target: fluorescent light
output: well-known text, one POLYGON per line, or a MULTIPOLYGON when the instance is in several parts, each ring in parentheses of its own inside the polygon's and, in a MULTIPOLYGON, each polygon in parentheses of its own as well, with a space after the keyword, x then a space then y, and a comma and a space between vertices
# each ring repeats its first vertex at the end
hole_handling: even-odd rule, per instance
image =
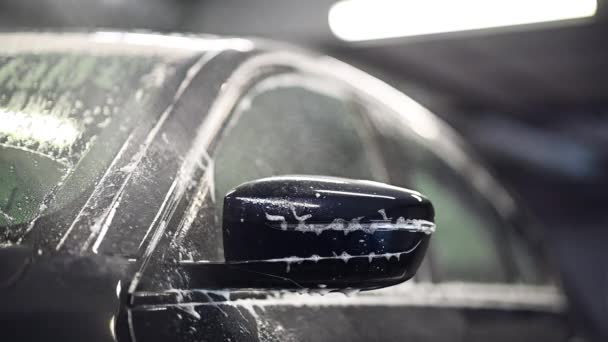
POLYGON ((328 19, 330 28, 337 37, 346 41, 359 41, 412 36, 529 24, 590 17, 596 13, 598 0, 374 0, 347 0, 334 3, 329 12, 328 19))

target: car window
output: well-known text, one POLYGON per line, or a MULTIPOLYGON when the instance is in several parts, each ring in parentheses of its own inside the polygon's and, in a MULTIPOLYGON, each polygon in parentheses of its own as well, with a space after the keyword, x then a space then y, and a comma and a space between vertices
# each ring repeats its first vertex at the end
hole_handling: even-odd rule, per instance
MULTIPOLYGON (((212 259, 222 259, 221 244, 221 219, 223 198, 227 192, 244 182, 270 176, 291 174, 336 176, 359 179, 386 181, 385 171, 370 140, 370 129, 359 106, 348 93, 328 80, 316 79, 302 75, 288 73, 269 77, 256 84, 242 96, 233 110, 232 118, 218 145, 214 155, 214 167, 215 203, 211 204, 213 221, 201 226, 203 230, 213 226, 213 231, 207 231, 200 237, 192 236, 183 240, 187 253, 194 253, 193 258, 212 259)), ((189 234, 197 234, 191 229, 189 234)))
POLYGON ((470 159, 462 163, 463 170, 457 169, 446 161, 445 157, 434 151, 426 139, 422 139, 411 127, 390 122, 391 113, 381 108, 371 106, 370 112, 378 132, 378 138, 390 178, 392 184, 409 188, 419 191, 431 199, 435 209, 437 230, 432 237, 427 255, 427 262, 431 268, 434 280, 441 281, 500 283, 505 282, 517 282, 536 283, 542 280, 543 276, 534 253, 530 252, 531 248, 517 234, 509 220, 500 215, 499 211, 474 183, 484 177, 490 177, 486 172, 475 174, 479 169, 470 159))
POLYGON ((432 201, 436 209, 436 224, 440 227, 432 240, 429 251, 434 274, 439 281, 461 281, 494 283, 503 282, 539 283, 544 281, 545 276, 541 270, 538 257, 509 220, 501 216, 488 199, 479 192, 470 182, 476 175, 464 175, 456 171, 432 153, 428 153, 420 159, 411 180, 412 187, 427 195, 432 201))
POLYGON ((434 235, 431 244, 430 250, 433 260, 433 271, 441 281, 503 282, 507 281, 507 269, 501 258, 497 231, 498 225, 488 218, 485 212, 470 202, 472 197, 464 191, 458 189, 457 183, 442 179, 433 175, 421 167, 413 176, 412 181, 413 187, 422 192, 431 199, 436 210, 435 223, 442 229, 434 235))
POLYGON ((312 174, 367 179, 374 179, 374 164, 376 158, 366 138, 369 134, 360 107, 341 89, 320 81, 292 74, 272 77, 263 81, 251 90, 241 101, 235 110, 236 120, 232 127, 219 146, 215 156, 216 183, 216 194, 221 198, 231 189, 244 182, 273 175, 292 174, 312 174))

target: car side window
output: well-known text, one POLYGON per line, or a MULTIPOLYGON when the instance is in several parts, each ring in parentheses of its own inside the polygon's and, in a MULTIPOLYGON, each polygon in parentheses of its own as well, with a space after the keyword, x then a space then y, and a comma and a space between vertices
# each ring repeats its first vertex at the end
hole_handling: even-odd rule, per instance
POLYGON ((359 107, 344 90, 325 81, 294 74, 282 74, 264 80, 252 88, 241 100, 235 110, 232 126, 223 138, 216 152, 215 163, 215 176, 216 194, 219 199, 231 189, 244 182, 273 175, 294 174, 309 174, 335 176, 351 178, 374 179, 375 156, 366 138, 369 134, 362 114, 359 107))
POLYGON ((433 237, 430 248, 434 275, 442 281, 495 282, 506 282, 508 277, 506 266, 502 259, 500 245, 506 241, 500 241, 498 231, 501 227, 489 217, 486 212, 472 203, 473 199, 466 189, 460 189, 457 183, 452 180, 447 180, 432 174, 429 170, 421 169, 413 175, 413 186, 430 198, 436 209, 436 223, 440 230, 433 237))
POLYGON ((222 246, 221 221, 223 198, 230 190, 245 182, 269 176, 290 174, 335 176, 348 178, 386 181, 385 172, 370 137, 370 130, 360 106, 345 89, 329 80, 303 74, 283 73, 260 80, 241 96, 234 108, 212 156, 214 163, 214 185, 215 203, 208 204, 215 221, 203 225, 214 229, 199 237, 186 239, 192 241, 205 241, 205 245, 187 249, 197 253, 193 258, 223 261, 223 251, 214 246, 222 246))
MULTIPOLYGON (((421 192, 431 200, 435 209, 437 230, 431 240, 426 262, 429 266, 434 280, 441 282, 468 282, 501 283, 509 282, 540 283, 544 277, 538 266, 538 262, 530 252, 530 247, 518 236, 505 218, 501 217, 488 198, 484 197, 473 185, 471 180, 475 175, 456 170, 441 157, 407 125, 398 123, 393 114, 380 106, 370 105, 370 116, 378 133, 378 139, 389 176, 391 184, 413 189, 421 192)), ((404 115, 415 115, 415 113, 400 113, 404 115)))

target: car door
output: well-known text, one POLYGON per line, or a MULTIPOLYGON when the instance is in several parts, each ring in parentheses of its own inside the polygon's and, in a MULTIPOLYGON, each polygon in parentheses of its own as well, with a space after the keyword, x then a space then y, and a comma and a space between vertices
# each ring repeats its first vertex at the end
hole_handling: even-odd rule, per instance
MULTIPOLYGON (((214 156, 215 198, 221 198, 232 188, 244 182, 268 176, 288 174, 323 175, 372 180, 391 183, 391 176, 368 110, 358 97, 346 86, 329 78, 298 71, 289 71, 270 75, 258 81, 243 94, 234 108, 229 125, 221 138, 214 156)), ((281 331, 280 338, 308 341, 348 340, 352 341, 401 340, 456 341, 465 333, 465 318, 457 308, 442 308, 420 305, 408 305, 408 299, 390 294, 346 297, 342 294, 305 294, 289 296, 273 303, 261 301, 255 302, 263 308, 258 317, 272 331, 281 331)), ((216 216, 221 216, 221 207, 217 205, 216 216)))
MULTIPOLYGON (((449 134, 429 116, 422 118, 409 106, 396 108, 381 96, 371 96, 361 89, 368 85, 346 81, 319 63, 295 63, 293 55, 269 54, 255 57, 238 68, 224 85, 201 129, 200 143, 207 147, 206 168, 194 190, 184 216, 174 224, 174 233, 168 234, 162 258, 173 260, 169 275, 150 267, 146 273, 155 278, 154 288, 134 292, 128 314, 130 334, 136 340, 197 340, 325 341, 347 340, 356 341, 462 341, 520 337, 541 340, 555 340, 565 331, 558 294, 552 286, 544 286, 546 277, 536 273, 538 268, 519 261, 520 253, 507 252, 515 246, 511 234, 499 233, 509 227, 506 217, 514 211, 513 204, 487 173, 468 157, 453 134, 449 134), (361 293, 287 293, 263 291, 221 291, 198 288, 188 281, 188 275, 180 272, 180 265, 193 261, 216 263, 224 261, 221 226, 222 196, 243 182, 269 176, 286 174, 321 175, 374 180, 422 191, 437 202, 438 228, 430 255, 413 280, 392 288, 361 293)), ((380 92, 391 98, 391 92, 380 92)))
MULTIPOLYGON (((243 182, 267 176, 285 174, 317 174, 376 180, 421 191, 432 199, 436 208, 439 233, 435 237, 428 260, 415 284, 402 285, 384 294, 363 295, 342 306, 329 305, 313 311, 309 306, 293 307, 287 305, 264 311, 270 318, 274 309, 281 313, 273 318, 301 338, 315 340, 334 340, 346 335, 351 340, 398 340, 411 338, 417 340, 457 340, 459 335, 465 340, 484 340, 492 336, 509 340, 515 337, 525 340, 557 340, 566 338, 570 334, 563 313, 563 300, 544 270, 540 253, 525 242, 513 221, 519 212, 508 196, 483 168, 463 154, 460 164, 446 161, 445 156, 408 127, 387 124, 390 109, 367 101, 351 88, 327 78, 302 72, 278 73, 263 79, 250 88, 235 107, 230 127, 224 134, 215 155, 216 198, 220 198, 231 188, 243 182), (455 302, 447 304, 434 300, 433 293, 439 293, 455 302), (426 298, 428 304, 403 299, 417 292, 419 298, 426 298), (428 322, 431 316, 435 329, 420 329, 420 321, 428 322), (333 320, 340 320, 329 329, 320 328, 333 320), (370 323, 369 317, 379 317, 377 325, 370 323), (355 322, 367 322, 361 330, 355 322)), ((324 303, 333 303, 328 297, 324 303)))
MULTIPOLYGON (((289 174, 333 176, 390 182, 389 175, 381 156, 368 113, 348 86, 329 78, 308 73, 289 66, 270 65, 263 68, 256 66, 255 70, 266 70, 261 76, 258 72, 246 83, 236 70, 238 94, 230 106, 213 106, 207 120, 220 129, 216 130, 202 128, 206 132, 217 132, 217 138, 206 138, 210 145, 206 171, 197 187, 181 221, 174 224, 175 233, 167 237, 167 252, 158 259, 175 260, 166 272, 152 263, 145 271, 138 290, 132 293, 131 306, 128 310, 129 333, 135 340, 151 340, 178 339, 185 341, 214 340, 337 341, 404 340, 457 341, 464 332, 464 318, 457 308, 440 308, 406 304, 417 299, 386 295, 351 298, 339 293, 285 293, 266 291, 234 291, 230 293, 196 287, 179 269, 193 260, 215 263, 224 261, 221 227, 222 198, 234 187, 244 182, 268 176, 289 174), (430 321, 439 329, 427 326, 430 321)), ((215 104, 223 104, 224 97, 220 95, 215 104)))

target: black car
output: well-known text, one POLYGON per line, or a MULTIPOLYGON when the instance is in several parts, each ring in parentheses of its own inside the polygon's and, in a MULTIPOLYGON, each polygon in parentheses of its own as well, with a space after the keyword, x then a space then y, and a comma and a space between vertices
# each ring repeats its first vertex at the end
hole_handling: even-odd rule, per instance
POLYGON ((24 33, 0 34, 0 323, 4 340, 93 341, 521 341, 565 341, 575 335, 565 313, 566 305, 529 223, 516 202, 472 156, 459 136, 439 119, 411 99, 378 80, 339 61, 270 42, 236 38, 109 32, 74 34, 24 33))

